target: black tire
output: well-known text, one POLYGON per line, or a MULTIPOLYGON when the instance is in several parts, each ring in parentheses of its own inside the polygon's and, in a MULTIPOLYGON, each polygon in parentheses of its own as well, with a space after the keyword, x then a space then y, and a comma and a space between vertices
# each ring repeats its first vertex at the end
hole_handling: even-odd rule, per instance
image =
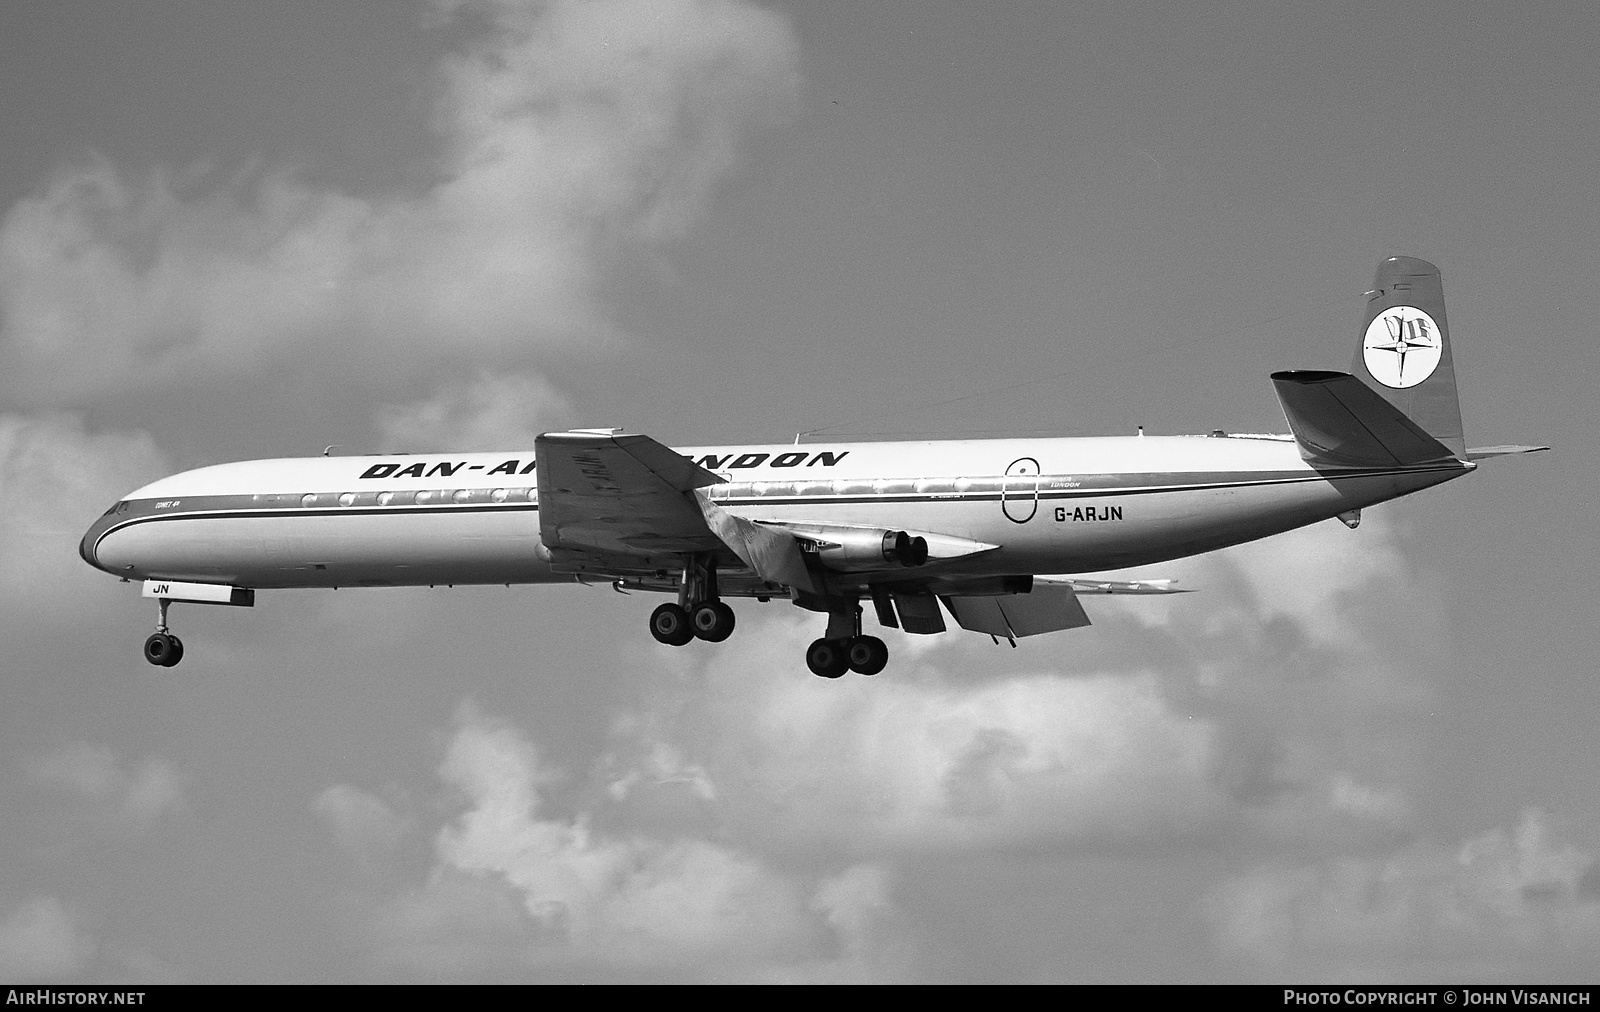
POLYGON ((694 636, 694 630, 687 611, 675 603, 666 603, 655 609, 650 619, 650 630, 655 639, 664 644, 674 646, 681 646, 688 643, 694 636))
POLYGON ((808 648, 806 654, 807 665, 812 672, 821 677, 833 679, 841 677, 849 668, 846 641, 824 639, 815 640, 808 648))
POLYGON ((732 634, 735 624, 735 615, 730 606, 720 600, 702 604, 694 610, 691 619, 695 636, 709 642, 720 642, 725 640, 732 634))
POLYGON ((176 636, 169 635, 171 645, 167 660, 163 663, 165 667, 174 667, 182 660, 184 653, 184 647, 182 641, 176 636))
POLYGON ((874 675, 882 671, 888 662, 889 652, 886 644, 878 637, 863 635, 850 641, 847 653, 849 669, 866 676, 874 675))
POLYGON ((171 666, 174 662, 171 658, 175 650, 175 638, 162 633, 154 633, 145 640, 143 648, 143 654, 148 663, 157 666, 171 666))

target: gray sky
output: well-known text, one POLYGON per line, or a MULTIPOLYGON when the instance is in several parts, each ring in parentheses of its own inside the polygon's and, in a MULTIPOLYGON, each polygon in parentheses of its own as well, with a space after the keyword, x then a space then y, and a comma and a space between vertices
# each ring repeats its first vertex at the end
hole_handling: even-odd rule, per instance
POLYGON ((1600 806, 1596 800, 1595 430, 1600 16, 1590 4, 1288 7, 1275 4, 324 4, 7 4, 0 20, 0 642, 0 979, 153 981, 614 980, 1590 980, 1600 947, 1600 806), (983 636, 888 637, 894 665, 877 679, 816 680, 800 660, 818 619, 781 604, 741 604, 734 639, 669 651, 646 634, 649 600, 578 587, 262 593, 254 611, 174 607, 184 665, 152 669, 137 654, 155 609, 75 556, 90 519, 131 488, 175 469, 252 456, 524 445, 547 427, 621 425, 676 444, 854 434, 1282 430, 1270 370, 1348 366, 1372 268, 1387 254, 1421 255, 1443 269, 1469 445, 1550 441, 1556 449, 1369 512, 1359 531, 1329 524, 1152 571, 1200 590, 1171 600, 1090 601, 1094 627, 996 650, 983 636))

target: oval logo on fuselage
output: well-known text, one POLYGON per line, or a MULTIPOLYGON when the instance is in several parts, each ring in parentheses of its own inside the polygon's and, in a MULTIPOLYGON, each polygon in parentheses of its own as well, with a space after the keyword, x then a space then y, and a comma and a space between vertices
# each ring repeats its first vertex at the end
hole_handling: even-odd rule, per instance
POLYGON ((1035 458, 1026 457, 1015 460, 1007 467, 1002 488, 1002 506, 1005 517, 1018 524, 1025 523, 1032 519, 1038 509, 1038 489, 1040 466, 1035 458))

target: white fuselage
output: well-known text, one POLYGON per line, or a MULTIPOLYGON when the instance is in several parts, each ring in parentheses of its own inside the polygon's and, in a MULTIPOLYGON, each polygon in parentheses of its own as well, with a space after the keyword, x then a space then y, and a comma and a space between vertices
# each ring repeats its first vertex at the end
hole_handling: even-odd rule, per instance
MULTIPOLYGON (((707 490, 716 504, 745 518, 918 530, 1000 545, 999 550, 948 563, 945 572, 978 575, 1097 572, 1172 559, 1264 537, 1406 494, 1466 473, 1474 465, 1455 460, 1395 469, 1317 470, 1308 465, 1288 438, 1182 436, 1018 439, 704 447, 679 451, 728 480, 707 490)), ((533 452, 294 458, 230 463, 179 473, 136 490, 95 523, 82 542, 84 559, 113 575, 265 588, 554 582, 573 578, 552 568, 541 541, 533 452)))

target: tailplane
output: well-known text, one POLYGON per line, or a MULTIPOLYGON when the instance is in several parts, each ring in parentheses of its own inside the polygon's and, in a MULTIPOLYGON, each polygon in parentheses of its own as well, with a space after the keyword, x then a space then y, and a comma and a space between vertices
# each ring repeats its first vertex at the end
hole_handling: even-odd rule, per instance
POLYGON ((1278 396, 1303 458, 1316 467, 1392 468, 1456 459, 1456 453, 1355 377, 1344 373, 1320 371, 1288 371, 1271 374, 1278 396))

